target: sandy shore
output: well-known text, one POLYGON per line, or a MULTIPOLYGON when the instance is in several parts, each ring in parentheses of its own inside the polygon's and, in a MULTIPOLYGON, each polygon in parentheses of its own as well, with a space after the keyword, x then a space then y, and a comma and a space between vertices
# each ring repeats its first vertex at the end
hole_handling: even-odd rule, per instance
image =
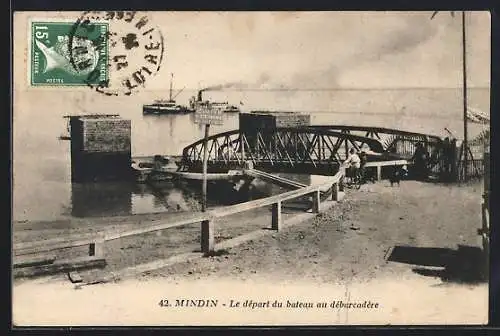
MULTIPOLYGON (((488 285, 477 276, 479 241, 476 231, 480 224, 481 183, 458 187, 405 181, 393 189, 384 181, 363 186, 361 190, 348 192, 343 202, 312 220, 243 244, 220 255, 178 264, 114 283, 81 287, 79 291, 63 276, 15 282, 13 316, 18 325, 93 325, 209 325, 256 324, 263 325, 286 324, 479 324, 487 322, 488 285), (219 300, 216 307, 175 307, 175 302, 182 299, 195 300, 219 300), (378 308, 338 308, 340 302, 359 304, 378 303, 378 308), (261 307, 243 307, 246 300, 261 301, 261 307), (313 309, 291 307, 297 303, 313 303, 313 309), (159 307, 158 302, 169 299, 171 307, 159 307), (271 307, 275 301, 283 307, 271 307)), ((234 235, 233 226, 243 226, 244 219, 262 226, 266 214, 261 218, 246 215, 222 226, 228 235, 234 235)), ((162 255, 164 248, 144 240, 156 257, 162 255)), ((137 249, 131 248, 121 254, 138 255, 137 249)), ((119 263, 121 259, 111 255, 119 263)))
MULTIPOLYGON (((107 266, 105 271, 97 273, 116 272, 125 268, 181 254, 200 251, 200 223, 194 223, 163 230, 137 235, 106 242, 106 258, 107 266)), ((88 218, 53 221, 14 223, 13 229, 13 240, 14 244, 65 238, 69 240, 80 239, 96 233, 117 233, 184 219, 193 213, 166 213, 100 218, 88 218)), ((271 207, 262 208, 227 216, 218 220, 215 227, 215 239, 217 243, 254 231, 271 227, 271 207)), ((46 255, 54 255, 58 259, 62 259, 85 256, 88 252, 88 245, 72 248, 47 252, 46 255)), ((283 212, 283 219, 287 219, 302 211, 297 208, 298 204, 288 203, 283 212)), ((90 272, 93 279, 96 272, 90 272)))

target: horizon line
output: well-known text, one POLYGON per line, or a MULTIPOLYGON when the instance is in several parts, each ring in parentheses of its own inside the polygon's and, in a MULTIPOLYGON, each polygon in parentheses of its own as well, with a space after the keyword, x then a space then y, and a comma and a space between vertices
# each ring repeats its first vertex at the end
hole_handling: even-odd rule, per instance
MULTIPOLYGON (((196 91, 202 90, 207 92, 212 91, 240 91, 238 92, 247 91, 275 91, 279 92, 292 91, 360 91, 382 91, 425 90, 430 90, 434 89, 443 90, 453 90, 464 89, 460 86, 454 87, 429 87, 384 87, 380 88, 370 87, 348 87, 326 88, 209 88, 211 87, 203 88, 184 88, 181 90, 196 91)), ((491 86, 474 86, 472 87, 468 87, 467 90, 472 89, 487 89, 491 90, 491 86)), ((161 91, 164 89, 152 89, 149 91, 161 91)))

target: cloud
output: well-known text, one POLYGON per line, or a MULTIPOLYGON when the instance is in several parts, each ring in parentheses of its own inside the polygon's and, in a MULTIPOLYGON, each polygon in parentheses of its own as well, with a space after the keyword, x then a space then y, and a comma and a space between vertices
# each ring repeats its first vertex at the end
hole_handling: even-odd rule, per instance
MULTIPOLYGON (((167 59, 186 85, 214 90, 270 90, 336 88, 352 85, 399 86, 416 86, 436 83, 452 86, 460 72, 460 18, 443 14, 430 19, 432 12, 399 13, 389 12, 315 12, 289 15, 279 19, 270 14, 247 13, 239 15, 228 14, 213 19, 207 29, 199 32, 198 27, 212 16, 200 15, 189 31, 188 40, 184 37, 170 42, 173 46, 167 59), (186 52, 186 47, 192 48, 192 52, 186 52), (231 17, 230 23, 224 20, 231 17)), ((490 49, 484 38, 485 29, 481 29, 480 34, 476 32, 478 24, 484 25, 484 15, 479 19, 471 19, 469 43, 474 46, 469 49, 476 54, 490 49)), ((471 76, 488 77, 489 64, 484 56, 470 58, 471 76)))
MULTIPOLYGON (((371 64, 375 67, 384 58, 410 53, 421 45, 435 37, 439 27, 432 22, 426 13, 393 16, 389 14, 379 13, 370 15, 343 17, 342 21, 350 21, 346 31, 342 31, 343 25, 338 23, 334 25, 323 24, 324 28, 329 31, 323 33, 331 33, 331 38, 326 40, 324 36, 318 36, 318 27, 310 27, 308 33, 312 35, 308 37, 303 34, 304 42, 298 43, 299 36, 294 39, 288 34, 274 45, 270 43, 264 44, 269 48, 273 47, 282 52, 284 48, 300 47, 296 52, 301 54, 303 62, 297 62, 297 55, 282 56, 282 62, 291 61, 290 74, 272 75, 278 70, 267 69, 258 74, 255 80, 241 80, 209 85, 206 90, 231 90, 273 89, 280 90, 304 88, 334 88, 339 87, 339 79, 345 73, 359 67, 364 67, 371 64)), ((299 29, 295 26, 292 33, 298 33, 299 29)), ((314 25, 313 21, 307 24, 314 25)))

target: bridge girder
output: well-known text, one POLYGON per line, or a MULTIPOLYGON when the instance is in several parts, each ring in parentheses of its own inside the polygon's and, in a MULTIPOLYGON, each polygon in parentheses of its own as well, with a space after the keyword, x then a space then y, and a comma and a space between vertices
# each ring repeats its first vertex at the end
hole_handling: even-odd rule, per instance
MULTIPOLYGON (((258 130, 252 132, 241 132, 237 130, 216 134, 209 137, 207 142, 208 156, 208 168, 212 171, 217 171, 231 169, 239 167, 246 161, 253 161, 254 167, 278 171, 329 171, 334 172, 342 161, 346 159, 348 150, 353 147, 358 150, 363 146, 368 145, 370 150, 384 156, 386 152, 380 140, 369 137, 326 129, 320 129, 289 127, 258 130)), ((183 151, 183 169, 199 171, 201 169, 203 154, 203 138, 187 147, 183 151)), ((398 157, 394 155, 390 158, 398 157)))
POLYGON ((358 126, 346 125, 319 125, 315 126, 307 126, 306 128, 312 129, 329 130, 338 131, 350 134, 356 134, 380 140, 386 152, 395 152, 402 157, 406 158, 410 158, 415 151, 417 143, 422 143, 431 154, 436 153, 441 149, 443 140, 439 136, 426 134, 422 133, 405 131, 394 129, 379 127, 358 126))

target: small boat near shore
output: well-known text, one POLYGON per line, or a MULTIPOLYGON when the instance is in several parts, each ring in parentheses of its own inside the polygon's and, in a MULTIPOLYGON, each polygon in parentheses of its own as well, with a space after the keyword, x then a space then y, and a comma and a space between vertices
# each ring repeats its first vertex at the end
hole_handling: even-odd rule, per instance
POLYGON ((158 155, 156 155, 150 158, 146 158, 136 159, 132 160, 131 167, 134 173, 135 178, 137 183, 145 183, 152 180, 157 181, 163 181, 172 179, 172 175, 164 173, 177 171, 178 167, 176 163, 169 157, 158 155))
MULTIPOLYGON (((175 179, 179 179, 195 181, 203 181, 203 174, 195 172, 186 172, 178 171, 178 165, 173 157, 158 155, 151 157, 144 157, 133 159, 131 166, 137 183, 143 183, 163 181, 167 181, 175 179)), ((207 174, 207 180, 211 181, 228 180, 238 175, 243 175, 242 171, 235 170, 224 173, 211 173, 207 174)))

